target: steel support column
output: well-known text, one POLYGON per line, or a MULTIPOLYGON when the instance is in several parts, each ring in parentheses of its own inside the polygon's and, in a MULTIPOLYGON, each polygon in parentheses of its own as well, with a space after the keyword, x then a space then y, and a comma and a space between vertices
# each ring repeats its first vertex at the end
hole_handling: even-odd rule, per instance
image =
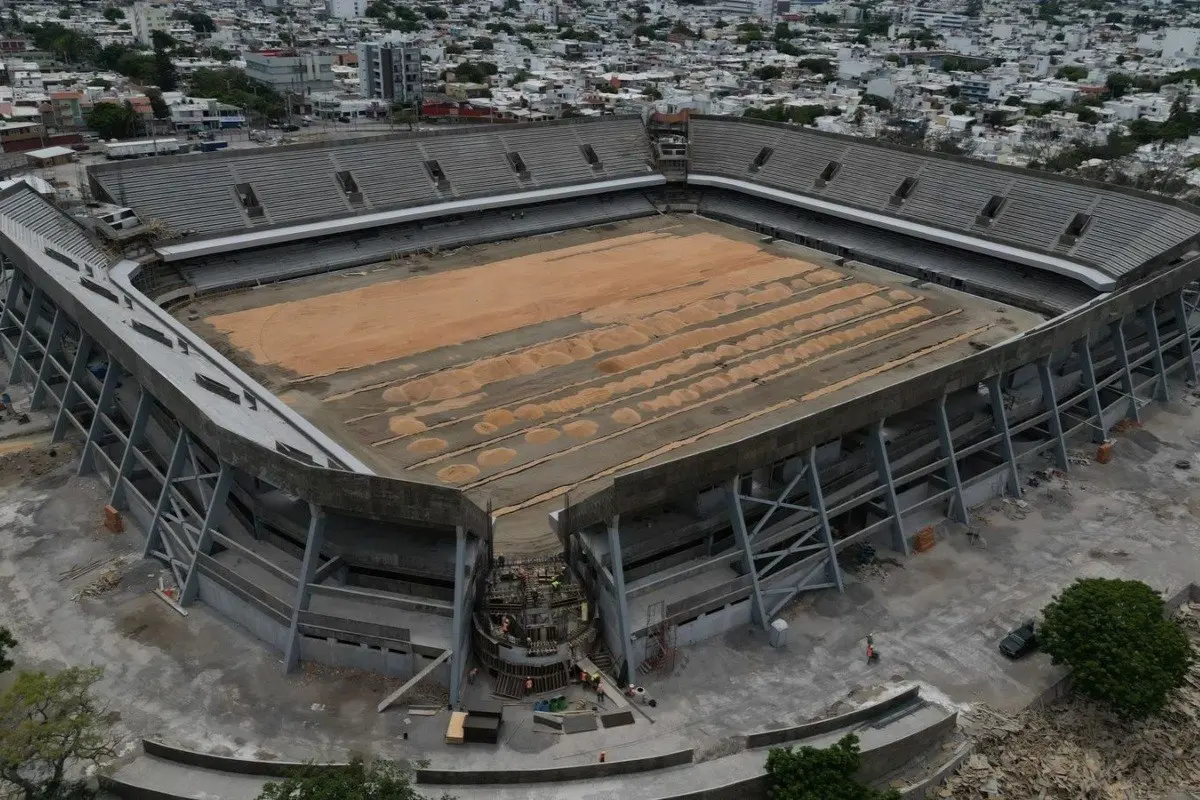
POLYGON ((122 509, 127 507, 125 482, 129 476, 136 458, 135 451, 143 436, 149 418, 150 408, 152 400, 148 391, 142 388, 139 394, 139 398, 123 452, 112 487, 109 504, 115 508, 122 509))
POLYGON ((893 521, 892 548, 909 556, 910 551, 889 459, 883 434, 883 420, 871 424, 868 439, 870 448, 877 467, 877 471, 880 482, 884 489, 885 506, 893 521))
POLYGON ((11 366, 7 381, 9 387, 21 380, 22 371, 22 365, 21 361, 26 340, 31 328, 35 325, 40 313, 42 300, 44 295, 40 287, 35 285, 33 289, 17 341, 11 366))
POLYGON ((1186 307, 1182 289, 1170 295, 1170 300, 1175 316, 1177 330, 1181 338, 1181 351, 1180 355, 1185 364, 1187 379, 1194 385, 1200 382, 1198 377, 1194 351, 1191 345, 1191 334, 1188 324, 1189 313, 1186 307))
POLYGON ((195 551, 191 560, 184 585, 180 593, 180 606, 186 606, 193 602, 198 590, 198 578, 197 565, 200 554, 209 555, 212 547, 214 530, 220 525, 226 511, 226 504, 233 477, 233 470, 227 464, 221 463, 211 499, 208 504, 199 534, 195 551))
POLYGON ((1158 376, 1155 384, 1154 398, 1162 402, 1169 401, 1168 378, 1162 351, 1154 303, 1151 303, 1142 310, 1143 324, 1145 328, 1155 370, 1158 376))
POLYGON ((1048 413, 1048 423, 1051 435, 1054 441, 1054 455, 1058 468, 1064 471, 1068 470, 1069 464, 1058 405, 1053 383, 1053 376, 1050 371, 1049 364, 1049 358, 1043 358, 1037 363, 1037 368, 1041 385, 1043 409, 1048 413))
POLYGON ((1089 341, 1087 335, 1078 341, 1077 346, 1080 359, 1082 379, 1085 387, 1088 391, 1088 404, 1091 416, 1096 420, 1092 425, 1093 441, 1102 442, 1107 439, 1107 430, 1103 416, 1103 407, 1100 398, 1089 341))
POLYGON ((67 316, 62 310, 56 307, 46 348, 34 384, 30 400, 30 411, 40 410, 45 404, 46 386, 50 376, 51 362, 55 355, 56 346, 65 331, 67 316))
POLYGON ((735 538, 739 547, 742 549, 746 573, 751 578, 752 590, 752 617, 765 631, 770 621, 764 604, 763 595, 745 520, 744 511, 740 500, 741 494, 740 490, 741 478, 738 474, 731 479, 726 489, 727 504, 735 538))
POLYGON ((1022 494, 1015 450, 1013 445, 1001 388, 1001 379, 999 375, 988 377, 985 382, 988 391, 993 419, 994 428, 1000 435, 1001 452, 1008 466, 1008 476, 1006 482, 1008 492, 1012 497, 1020 498, 1022 494))
POLYGON ((1128 398, 1129 403, 1126 417, 1135 422, 1140 422, 1140 411, 1128 355, 1128 349, 1125 334, 1124 318, 1111 323, 1110 336, 1117 361, 1122 373, 1122 390, 1128 398))
POLYGON ((947 485, 952 491, 953 496, 949 506, 948 517, 965 525, 969 524, 969 517, 962 490, 961 479, 945 405, 946 396, 942 395, 935 406, 939 442, 942 455, 947 461, 944 474, 947 485))
POLYGON ((461 699, 461 681, 465 665, 465 650, 463 646, 463 636, 471 610, 466 608, 466 528, 460 524, 456 529, 456 540, 453 613, 452 624, 450 679, 450 707, 456 710, 461 699))
POLYGON ((83 475, 92 471, 94 460, 93 446, 96 442, 102 428, 102 417, 114 404, 114 394, 119 378, 119 368, 114 362, 110 360, 89 428, 83 446, 77 471, 77 475, 83 475))
POLYGON ((319 554, 324 541, 325 515, 324 509, 314 504, 310 504, 310 518, 305 549, 297 579, 297 584, 284 659, 284 671, 291 672, 299 662, 300 636, 298 629, 300 614, 307 610, 311 595, 310 586, 319 562, 319 554))
POLYGON ((832 531, 823 495, 816 459, 816 446, 809 448, 807 474, 808 478, 809 498, 819 518, 821 532, 827 549, 829 561, 826 569, 831 573, 829 576, 839 592, 844 592, 844 585, 842 575, 837 560, 837 555, 833 540, 832 531))
POLYGON ((52 435, 52 441, 57 442, 62 440, 66 434, 67 416, 72 399, 71 395, 73 391, 81 391, 78 387, 79 382, 85 370, 93 345, 93 339, 81 329, 76 351, 63 392, 52 435))
POLYGON ((632 629, 630 623, 623 567, 623 558, 619 534, 619 515, 614 515, 608 524, 607 537, 612 565, 613 585, 617 610, 619 615, 618 626, 622 652, 621 655, 624 660, 628 676, 632 677, 637 667, 633 662, 632 629))
POLYGON ((162 522, 162 516, 168 504, 172 482, 182 468, 186 451, 185 445, 186 433, 182 426, 177 434, 171 456, 163 476, 163 480, 152 518, 148 527, 145 545, 143 551, 143 558, 147 558, 152 554, 162 537, 159 529, 162 522))

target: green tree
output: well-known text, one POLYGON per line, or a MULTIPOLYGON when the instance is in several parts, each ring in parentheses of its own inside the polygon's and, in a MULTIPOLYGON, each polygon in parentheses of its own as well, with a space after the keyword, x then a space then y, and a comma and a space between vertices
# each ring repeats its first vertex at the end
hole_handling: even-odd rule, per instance
POLYGON ((1188 637, 1176 621, 1164 618, 1164 602, 1154 590, 1140 581, 1093 578, 1081 579, 1053 598, 1043 611, 1044 620, 1038 632, 1039 642, 1055 663, 1070 666, 1073 690, 1108 706, 1124 719, 1141 719, 1161 711, 1173 691, 1183 684, 1193 657, 1188 637))
POLYGON ((29 800, 85 796, 82 786, 66 776, 75 768, 96 763, 115 754, 115 742, 106 729, 103 711, 92 697, 91 690, 103 673, 99 668, 70 668, 53 675, 39 672, 21 672, 9 689, 0 695, 0 787, 8 789, 8 795, 29 800))
POLYGON ((151 41, 153 50, 168 50, 175 46, 177 42, 174 37, 163 31, 151 30, 151 41))
POLYGON ((124 12, 119 7, 109 7, 104 10, 103 15, 106 20, 114 23, 125 18, 124 12))
POLYGON ((169 107, 165 101, 162 91, 156 88, 152 88, 145 92, 150 102, 152 111, 154 118, 159 120, 168 119, 170 115, 169 107))
POLYGON ((796 65, 801 69, 820 74, 829 75, 833 73, 835 69, 829 60, 824 58, 809 58, 800 60, 796 65))
POLYGON ((400 104, 393 104, 390 109, 392 125, 398 124, 407 125, 410 132, 418 121, 418 115, 416 110, 411 106, 400 104))
POLYGON ((102 102, 95 105, 87 118, 88 127, 104 139, 115 139, 128 138, 134 135, 138 122, 137 114, 130 103, 102 102))
POLYGON ((878 95, 870 94, 865 94, 862 98, 861 103, 871 106, 880 111, 887 111, 893 109, 893 103, 888 99, 878 95))
POLYGON ((257 800, 423 800, 423 796, 412 785, 410 772, 392 762, 380 761, 365 762, 357 757, 344 769, 334 770, 309 767, 298 770, 296 775, 277 782, 267 782, 257 800))
POLYGON ((176 71, 169 54, 164 49, 156 48, 153 56, 155 84, 163 91, 174 91, 178 83, 176 71))
POLYGON ((769 751, 766 764, 768 800, 897 800, 900 796, 896 790, 881 792, 859 783, 854 779, 859 766, 859 748, 857 735, 849 734, 827 748, 802 747, 798 749, 773 748, 769 751))
POLYGON ((1085 79, 1088 75, 1088 71, 1085 67, 1072 65, 1066 65, 1059 68, 1056 74, 1057 77, 1070 81, 1080 81, 1085 79))
POLYGON ((1118 24, 1122 23, 1124 19, 1124 15, 1119 12, 1110 12, 1106 14, 1104 19, 1107 24, 1118 24))
POLYGON ((432 5, 422 5, 419 10, 427 19, 434 20, 443 20, 447 18, 448 14, 445 10, 438 6, 432 5))
POLYGON ((0 627, 0 673, 6 672, 12 669, 14 662, 9 656, 12 650, 17 647, 17 643, 10 631, 6 628, 0 627))
POLYGON ((492 39, 485 37, 478 37, 472 43, 472 49, 480 51, 490 51, 494 49, 494 45, 492 39))
POLYGON ((1113 72, 1108 75, 1106 79, 1106 86, 1110 94, 1114 98, 1118 98, 1124 95, 1128 88, 1133 85, 1133 80, 1131 76, 1122 72, 1113 72))
POLYGON ((965 115, 968 111, 968 107, 965 103, 959 102, 955 102, 950 106, 951 113, 955 115, 965 115))
POLYGON ((210 34, 216 32, 216 24, 212 17, 205 13, 197 11, 187 14, 186 20, 192 27, 195 32, 202 34, 210 34))
POLYGON ((777 79, 783 75, 783 70, 776 66, 770 65, 765 65, 754 71, 755 77, 763 81, 777 79))

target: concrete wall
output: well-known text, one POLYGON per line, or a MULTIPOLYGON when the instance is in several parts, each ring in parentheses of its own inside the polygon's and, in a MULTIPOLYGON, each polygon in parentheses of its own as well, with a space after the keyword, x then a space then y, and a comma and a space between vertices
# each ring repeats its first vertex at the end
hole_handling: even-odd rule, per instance
POLYGON ((344 768, 346 764, 323 764, 312 762, 295 762, 246 759, 215 755, 178 747, 152 739, 142 739, 143 751, 150 756, 190 766, 235 774, 274 777, 287 777, 299 769, 336 770, 344 768))
POLYGON ((704 641, 736 627, 749 625, 751 618, 751 602, 748 598, 700 615, 690 622, 680 624, 677 628, 677 646, 687 646, 704 641))
MULTIPOLYGON (((387 649, 382 649, 364 644, 349 644, 329 639, 319 639, 309 636, 300 636, 300 658, 304 661, 312 661, 331 665, 337 667, 345 667, 383 673, 401 678, 408 678, 415 674, 413 652, 403 653, 387 649)), ((421 656, 414 656, 418 661, 421 656)))
POLYGON ((589 780, 663 769, 692 763, 694 754, 692 748, 655 756, 617 761, 609 761, 532 770, 457 770, 417 769, 417 783, 421 785, 511 784, 544 783, 579 780, 589 780))
POLYGON ((280 652, 286 651, 289 630, 227 588, 219 584, 204 574, 200 574, 198 579, 200 600, 228 619, 245 629, 256 637, 280 652))
POLYGON ((746 736, 746 748, 757 748, 777 745, 834 731, 880 716, 909 703, 915 702, 919 696, 919 686, 914 686, 894 696, 844 714, 793 726, 752 733, 746 736))

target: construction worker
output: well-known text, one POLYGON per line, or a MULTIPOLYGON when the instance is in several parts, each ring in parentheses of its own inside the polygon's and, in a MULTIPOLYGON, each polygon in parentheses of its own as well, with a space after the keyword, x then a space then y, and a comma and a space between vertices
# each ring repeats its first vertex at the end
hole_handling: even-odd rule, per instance
POLYGON ((598 682, 595 685, 596 696, 598 705, 605 705, 606 697, 602 683, 598 682))
POLYGON ((469 685, 474 685, 476 681, 479 672, 478 668, 472 668, 468 674, 468 681, 469 685))
POLYGON ((561 585, 559 579, 555 578, 551 583, 551 591, 557 593, 559 590, 561 585))

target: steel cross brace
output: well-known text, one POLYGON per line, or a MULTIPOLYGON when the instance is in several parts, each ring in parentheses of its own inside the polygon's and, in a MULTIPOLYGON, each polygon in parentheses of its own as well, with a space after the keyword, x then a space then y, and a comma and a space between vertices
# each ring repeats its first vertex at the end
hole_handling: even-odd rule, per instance
POLYGON ((1152 355, 1154 367, 1158 377, 1155 384, 1154 397, 1161 402, 1169 401, 1168 384, 1168 378, 1164 361, 1159 333, 1155 305, 1152 301, 1142 311, 1143 321, 1152 355))
POLYGON ((1053 376, 1050 371, 1049 364, 1049 357, 1040 360, 1037 365, 1042 393, 1042 402, 1043 408, 1048 414, 1048 423, 1051 435, 1054 440, 1054 448, 1055 460, 1059 468, 1064 471, 1068 471, 1069 465, 1065 444, 1060 413, 1054 388, 1053 376))
POLYGON ((149 557, 159 543, 163 542, 165 547, 170 550, 160 530, 161 520, 167 505, 170 492, 170 482, 182 466, 185 454, 184 441, 186 434, 181 427, 178 432, 169 462, 163 478, 163 482, 147 532, 146 542, 143 551, 143 558, 149 557))
POLYGON ((72 392, 83 391, 78 386, 84 372, 93 347, 93 339, 81 329, 76 351, 63 392, 52 435, 52 441, 57 442, 62 440, 66 434, 67 416, 70 412, 69 407, 72 403, 72 392))
POLYGON ((26 341, 31 329, 36 323, 40 315, 42 301, 44 294, 41 288, 35 285, 32 292, 21 327, 7 381, 8 386, 20 381, 23 367, 22 359, 26 341))
POLYGON ((325 513, 322 507, 310 503, 310 520, 304 553, 300 567, 293 604, 286 650, 284 656, 284 672, 291 672, 299 662, 300 636, 298 629, 300 615, 307 610, 311 594, 310 586, 319 562, 320 551, 323 545, 325 528, 325 513))
POLYGON ((96 442, 101 431, 103 417, 115 403, 114 394, 119 378, 120 370, 116 363, 110 360, 105 375, 102 386, 83 447, 77 471, 77 475, 83 475, 92 471, 94 460, 93 446, 96 442))
POLYGON ((1077 344, 1081 367, 1081 372, 1085 388, 1088 392, 1088 403, 1091 416, 1095 421, 1092 426, 1094 442, 1102 442, 1107 439, 1108 433, 1103 417, 1103 406, 1101 402, 1096 377, 1088 336, 1084 335, 1077 344))
POLYGON ((60 308, 56 307, 45 352, 36 377, 30 400, 30 410, 40 410, 45 404, 45 395, 47 391, 47 384, 52 361, 57 357, 57 352, 67 324, 67 316, 60 308))
POLYGON ((733 475, 726 490, 726 497, 735 538, 743 552, 744 566, 751 580, 753 605, 752 610, 752 618, 765 630, 769 623, 763 599, 763 594, 755 564, 754 557, 741 503, 740 475, 733 475))
POLYGON ((892 517, 892 543, 893 549, 908 556, 910 551, 890 463, 883 434, 883 419, 869 426, 868 441, 872 456, 876 464, 879 481, 885 490, 884 498, 886 514, 892 517))
POLYGON ((939 398, 935 408, 939 442, 942 454, 946 461, 944 480, 953 493, 947 516, 965 525, 969 523, 969 517, 963 494, 960 476, 945 404, 946 397, 944 395, 939 398))
POLYGON ((1190 313, 1186 307, 1182 289, 1169 297, 1174 311, 1177 329, 1181 337, 1180 347, 1181 351, 1180 355, 1185 364, 1187 378, 1194 386, 1199 382, 1194 350, 1188 323, 1190 313))
POLYGON ((1000 375, 995 375, 988 378, 985 382, 988 392, 992 412, 994 429, 1001 435, 1000 443, 1002 454, 1008 466, 1007 488, 1010 496, 1017 498, 1022 497, 1022 492, 1015 451, 1012 442, 1011 433, 1004 404, 1000 375))
POLYGON ((1123 393, 1128 397, 1129 401, 1126 417, 1136 422, 1140 422, 1140 408, 1134 384, 1125 335, 1125 320, 1123 318, 1110 324, 1110 337, 1121 374, 1123 393))
POLYGON ((124 450, 113 482, 109 504, 118 509, 127 508, 125 483, 133 467, 135 459, 135 451, 144 435, 149 416, 152 399, 148 391, 143 388, 139 392, 139 397, 124 450))

